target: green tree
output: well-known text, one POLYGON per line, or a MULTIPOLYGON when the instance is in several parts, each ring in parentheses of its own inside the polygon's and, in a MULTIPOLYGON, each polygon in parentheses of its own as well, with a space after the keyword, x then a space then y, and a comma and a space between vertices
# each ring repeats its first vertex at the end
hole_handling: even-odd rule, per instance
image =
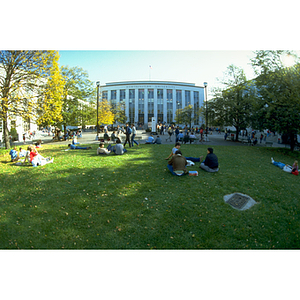
POLYGON ((192 126, 193 116, 194 113, 197 117, 198 116, 201 114, 201 108, 197 110, 196 111, 192 105, 189 105, 182 109, 177 109, 175 113, 175 120, 177 124, 189 124, 190 128, 192 126))
POLYGON ((214 98, 208 102, 209 114, 216 118, 216 124, 228 126, 232 126, 236 128, 236 140, 238 140, 239 131, 248 127, 251 121, 251 118, 253 106, 253 97, 254 89, 251 82, 247 80, 243 70, 233 65, 230 65, 225 73, 224 81, 222 83, 227 87, 223 90, 216 90, 214 98))
POLYGON ((298 63, 290 67, 285 67, 283 64, 283 57, 293 54, 289 51, 276 50, 278 51, 255 51, 255 57, 251 60, 253 68, 258 76, 255 80, 255 84, 257 89, 257 93, 256 112, 254 116, 256 119, 259 127, 265 129, 280 133, 289 137, 291 145, 291 150, 293 151, 295 144, 294 136, 299 133, 300 129, 300 64, 298 63))
POLYGON ((89 102, 91 103, 81 103, 80 106, 80 110, 79 114, 80 114, 77 118, 79 121, 83 129, 88 125, 96 124, 96 120, 97 114, 96 108, 94 102, 89 102))
POLYGON ((114 107, 113 105, 112 111, 114 115, 114 121, 119 123, 123 124, 127 122, 127 119, 125 111, 125 103, 117 103, 114 107))
POLYGON ((95 89, 93 88, 93 84, 88 78, 88 73, 81 68, 77 67, 70 68, 67 66, 61 66, 61 72, 65 81, 63 102, 62 113, 63 118, 62 123, 64 127, 65 134, 67 125, 77 126, 81 123, 85 123, 86 121, 82 122, 82 119, 80 122, 80 116, 83 116, 81 110, 81 104, 80 100, 91 102, 87 106, 91 105, 92 108, 95 104, 95 89))
POLYGON ((37 115, 38 101, 41 102, 50 101, 49 97, 42 97, 47 79, 52 68, 56 53, 56 51, 0 51, 0 117, 3 122, 3 131, 5 147, 9 149, 8 130, 8 121, 11 116, 19 116, 25 119, 36 119, 37 115))

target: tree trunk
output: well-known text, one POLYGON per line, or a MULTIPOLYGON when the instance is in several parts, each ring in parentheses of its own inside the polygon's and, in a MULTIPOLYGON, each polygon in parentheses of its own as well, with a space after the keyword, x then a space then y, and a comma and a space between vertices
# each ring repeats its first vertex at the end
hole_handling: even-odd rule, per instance
POLYGON ((6 149, 9 149, 10 148, 9 137, 9 133, 7 125, 7 119, 5 120, 3 120, 3 139, 5 146, 6 149))
POLYGON ((235 127, 236 129, 236 141, 238 141, 239 130, 239 126, 235 127))
POLYGON ((67 133, 67 124, 65 123, 63 123, 64 129, 64 135, 68 134, 67 133))
POLYGON ((295 134, 294 133, 290 133, 290 146, 292 153, 294 151, 295 145, 295 134))

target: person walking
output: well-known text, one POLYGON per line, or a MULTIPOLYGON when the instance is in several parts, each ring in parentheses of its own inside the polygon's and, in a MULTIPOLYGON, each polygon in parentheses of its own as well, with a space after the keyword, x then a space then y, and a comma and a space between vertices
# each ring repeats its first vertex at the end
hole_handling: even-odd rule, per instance
POLYGON ((129 143, 129 147, 131 147, 131 143, 130 138, 132 132, 131 127, 130 129, 128 122, 126 125, 125 132, 126 138, 124 143, 124 147, 125 147, 127 142, 129 143))
POLYGON ((134 137, 135 139, 136 133, 137 133, 136 128, 134 124, 131 124, 131 128, 132 132, 131 141, 132 147, 134 146, 134 142, 138 147, 139 145, 140 144, 136 141, 135 141, 134 137))
POLYGON ((180 132, 179 130, 179 126, 177 126, 175 130, 175 134, 176 138, 175 142, 178 142, 179 140, 178 136, 180 132))

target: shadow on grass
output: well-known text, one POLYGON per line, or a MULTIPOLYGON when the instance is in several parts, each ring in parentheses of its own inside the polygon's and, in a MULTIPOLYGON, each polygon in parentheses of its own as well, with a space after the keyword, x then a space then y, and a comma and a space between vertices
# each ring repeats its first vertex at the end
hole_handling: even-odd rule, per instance
MULTIPOLYGON (((150 145, 119 156, 115 155, 101 156, 94 155, 96 150, 66 151, 43 149, 46 157, 50 151, 55 158, 54 163, 36 168, 14 168, 7 166, 7 173, 0 175, 0 184, 6 188, 1 192, 0 221, 0 248, 5 249, 161 249, 252 249, 295 248, 299 247, 299 222, 297 193, 292 189, 288 196, 284 193, 285 185, 297 185, 295 178, 284 177, 281 170, 265 163, 270 154, 267 150, 259 151, 244 147, 239 152, 231 147, 214 147, 221 165, 220 172, 211 174, 199 169, 199 163, 188 169, 199 171, 199 177, 184 176, 180 177, 174 176, 167 170, 167 162, 164 158, 171 152, 171 146, 165 146, 155 149, 150 145), (240 192, 248 194, 262 204, 243 212, 231 209, 223 200, 223 196, 233 192, 240 192)), ((207 146, 185 145, 181 149, 186 156, 197 156, 198 152, 205 154, 207 146)))

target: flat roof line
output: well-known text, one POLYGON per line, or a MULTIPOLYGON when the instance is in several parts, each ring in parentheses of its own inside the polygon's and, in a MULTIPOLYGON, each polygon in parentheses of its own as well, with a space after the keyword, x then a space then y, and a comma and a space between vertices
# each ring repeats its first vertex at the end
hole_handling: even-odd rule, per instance
POLYGON ((171 81, 124 81, 120 82, 111 82, 107 83, 102 87, 106 86, 108 87, 118 85, 157 85, 181 85, 185 86, 196 87, 194 83, 177 82, 171 81))

